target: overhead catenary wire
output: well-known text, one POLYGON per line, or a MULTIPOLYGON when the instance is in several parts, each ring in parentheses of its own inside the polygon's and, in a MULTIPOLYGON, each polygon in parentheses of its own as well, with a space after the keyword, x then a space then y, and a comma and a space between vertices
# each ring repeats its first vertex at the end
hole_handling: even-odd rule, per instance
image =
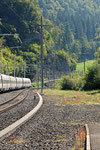
POLYGON ((9 9, 22 21, 22 19, 15 11, 15 10, 8 5, 7 2, 4 1, 4 2, 9 9))
MULTIPOLYGON (((12 7, 7 4, 8 3, 4 1, 4 2, 9 9, 17 16, 18 19, 19 17, 20 22, 23 22, 24 20, 12 7)), ((29 1, 32 2, 31 0, 29 1)), ((30 26, 31 26, 31 25, 30 24, 30 26)))
POLYGON ((17 16, 18 19, 19 17, 20 22, 24 21, 24 20, 13 8, 7 4, 8 3, 4 1, 4 2, 9 9, 17 16))
MULTIPOLYGON (((15 11, 15 10, 8 5, 7 2, 4 1, 4 2, 9 9, 19 18, 22 23, 22 21, 23 20, 15 11)), ((5 31, 7 31, 11 34, 4 34, 6 35, 2 34, 5 36, 7 35, 8 36, 15 35, 13 34, 12 34, 10 30, 1 23, 0 25, 4 28, 7 30, 5 31)), ((19 38, 19 34, 17 34, 19 40, 22 45, 23 43, 20 37, 19 38)), ((15 34, 16 34, 16 33, 15 32, 15 34)))
POLYGON ((10 30, 8 30, 1 22, 0 24, 1 26, 7 30, 5 31, 9 31, 7 32, 11 33, 10 30))
MULTIPOLYGON (((12 11, 13 11, 13 12, 16 16, 22 20, 22 19, 11 7, 7 4, 8 3, 4 1, 4 2, 8 8, 12 11)), ((11 32, 11 31, 1 23, 0 24, 0 25, 6 29, 6 32, 7 30, 10 34, 11 32)))
MULTIPOLYGON (((17 33, 13 34, 9 31, 11 30, 9 30, 2 24, 0 24, 2 26, 6 29, 7 32, 8 30, 9 34, 8 33, 4 34, 0 34, 0 36, 14 36, 15 34, 18 36, 18 39, 22 45, 23 43, 19 35, 20 34, 16 34, 17 33)), ((19 47, 21 47, 20 45, 19 47)))

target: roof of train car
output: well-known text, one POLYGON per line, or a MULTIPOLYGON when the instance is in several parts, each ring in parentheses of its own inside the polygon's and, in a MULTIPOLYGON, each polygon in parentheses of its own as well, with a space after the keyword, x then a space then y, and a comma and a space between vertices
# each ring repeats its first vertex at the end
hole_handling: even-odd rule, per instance
POLYGON ((9 79, 10 77, 10 76, 2 74, 0 74, 1 75, 3 79, 9 79))
POLYGON ((28 78, 23 78, 24 81, 32 81, 28 78))
POLYGON ((32 81, 28 78, 25 78, 15 77, 3 74, 0 74, 1 77, 2 75, 3 79, 7 79, 12 78, 10 79, 15 80, 16 78, 17 82, 19 80, 20 81, 24 80, 25 81, 30 81, 30 82, 32 81))
POLYGON ((10 76, 11 80, 17 80, 16 77, 10 76))
POLYGON ((23 78, 16 77, 17 80, 22 81, 23 78))

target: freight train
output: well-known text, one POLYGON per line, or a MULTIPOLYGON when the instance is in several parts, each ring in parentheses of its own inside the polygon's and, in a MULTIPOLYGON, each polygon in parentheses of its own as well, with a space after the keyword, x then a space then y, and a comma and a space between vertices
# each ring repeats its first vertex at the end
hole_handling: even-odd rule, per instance
POLYGON ((31 80, 28 78, 22 78, 10 76, 2 74, 0 74, 0 92, 12 90, 16 89, 27 88, 31 86, 31 80))

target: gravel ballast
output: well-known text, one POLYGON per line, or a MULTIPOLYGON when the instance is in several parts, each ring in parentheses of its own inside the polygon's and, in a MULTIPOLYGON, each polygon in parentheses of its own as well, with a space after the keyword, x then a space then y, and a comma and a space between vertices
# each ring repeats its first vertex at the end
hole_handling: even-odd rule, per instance
POLYGON ((32 90, 29 92, 29 93, 27 98, 21 103, 12 109, 7 111, 8 112, 6 112, 2 114, 0 114, 0 131, 2 130, 16 121, 25 115, 33 109, 37 104, 39 100, 38 98, 34 100, 34 94, 32 90))
POLYGON ((40 110, 36 113, 34 117, 30 119, 27 123, 23 125, 14 133, 8 138, 0 142, 0 149, 5 150, 70 150, 74 147, 75 141, 75 135, 80 127, 82 127, 86 124, 91 124, 91 123, 95 124, 100 123, 100 106, 96 105, 74 105, 58 106, 56 105, 57 101, 51 99, 44 95, 43 100, 44 98, 44 103, 40 110))

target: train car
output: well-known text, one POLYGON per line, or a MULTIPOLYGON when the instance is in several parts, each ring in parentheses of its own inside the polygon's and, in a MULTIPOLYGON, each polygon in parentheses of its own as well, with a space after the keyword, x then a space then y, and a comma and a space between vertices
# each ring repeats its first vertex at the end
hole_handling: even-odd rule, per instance
POLYGON ((5 91, 12 90, 16 89, 27 88, 31 86, 31 80, 28 78, 19 78, 6 75, 2 74, 0 74, 0 91, 5 91))
POLYGON ((28 78, 23 78, 23 85, 24 89, 26 86, 27 88, 31 86, 31 80, 28 78))
POLYGON ((11 81, 10 76, 1 74, 0 77, 0 85, 1 83, 0 88, 1 91, 5 91, 9 90, 11 85, 10 82, 11 81))
POLYGON ((16 89, 17 87, 17 78, 12 76, 10 76, 10 89, 16 89))
POLYGON ((0 73, 0 92, 2 89, 2 77, 0 73))
POLYGON ((17 83, 16 88, 19 89, 23 88, 23 78, 16 78, 17 82, 16 80, 17 83))

